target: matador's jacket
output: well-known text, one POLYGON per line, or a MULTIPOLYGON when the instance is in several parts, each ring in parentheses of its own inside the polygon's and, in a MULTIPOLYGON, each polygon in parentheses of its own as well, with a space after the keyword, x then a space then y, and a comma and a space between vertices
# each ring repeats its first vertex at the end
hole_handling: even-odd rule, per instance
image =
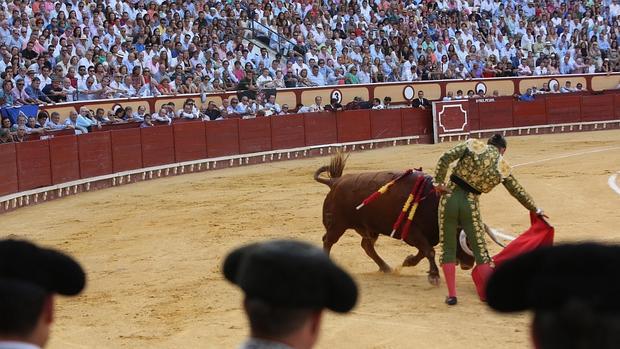
POLYGON ((487 193, 500 183, 528 210, 535 211, 536 206, 533 200, 526 192, 511 173, 511 166, 500 153, 498 148, 476 139, 471 139, 449 150, 439 159, 435 172, 434 180, 436 184, 444 184, 450 163, 459 160, 451 173, 449 187, 453 193, 444 195, 440 200, 439 213, 440 242, 443 248, 443 253, 440 258, 440 263, 454 263, 456 258, 456 237, 455 232, 458 226, 462 227, 465 232, 477 263, 482 264, 491 262, 486 246, 485 237, 485 231, 479 209, 479 196, 483 193, 487 193))

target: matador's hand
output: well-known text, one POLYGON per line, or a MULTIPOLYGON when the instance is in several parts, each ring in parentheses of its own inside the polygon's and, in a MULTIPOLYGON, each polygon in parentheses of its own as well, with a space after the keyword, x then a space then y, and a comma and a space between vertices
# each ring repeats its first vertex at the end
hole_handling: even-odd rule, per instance
POLYGON ((449 194, 453 192, 446 186, 442 184, 434 184, 434 190, 440 195, 449 194))

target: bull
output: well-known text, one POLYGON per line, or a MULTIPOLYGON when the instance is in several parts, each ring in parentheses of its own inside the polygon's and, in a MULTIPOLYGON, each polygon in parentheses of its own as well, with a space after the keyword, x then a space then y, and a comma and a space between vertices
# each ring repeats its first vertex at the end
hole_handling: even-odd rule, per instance
MULTIPOLYGON (((361 245, 366 254, 376 263, 383 272, 391 271, 390 266, 379 256, 374 247, 379 235, 389 235, 418 176, 426 176, 421 194, 424 199, 420 202, 405 240, 407 244, 417 248, 417 254, 407 256, 403 262, 402 266, 415 266, 425 257, 429 262, 428 281, 435 286, 439 284, 439 273, 435 258, 435 247, 439 241, 438 214, 439 196, 435 193, 430 177, 419 171, 415 171, 399 180, 385 193, 373 202, 358 210, 356 206, 386 183, 398 177, 401 173, 385 171, 342 175, 347 159, 340 152, 332 158, 329 166, 321 166, 314 174, 314 180, 331 188, 324 201, 322 221, 326 231, 323 237, 323 248, 327 254, 347 229, 353 229, 362 237, 361 245), (329 174, 328 178, 321 176, 324 172, 329 174)), ((459 239, 460 243, 457 249, 457 261, 464 270, 473 268, 474 258, 465 252, 470 249, 463 245, 464 239, 459 239)), ((401 231, 395 237, 403 236, 401 231)), ((458 234, 460 229, 453 233, 458 234)))

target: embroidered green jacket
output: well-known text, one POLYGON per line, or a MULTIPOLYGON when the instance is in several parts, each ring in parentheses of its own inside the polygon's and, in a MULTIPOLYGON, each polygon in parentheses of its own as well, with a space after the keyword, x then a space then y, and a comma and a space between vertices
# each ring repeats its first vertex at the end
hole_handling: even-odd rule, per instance
POLYGON ((488 193, 501 182, 513 197, 514 196, 527 210, 536 211, 536 206, 533 200, 511 173, 511 166, 502 156, 499 151, 495 146, 490 146, 480 140, 475 139, 471 139, 460 144, 446 152, 439 160, 435 171, 434 182, 440 184, 444 184, 449 167, 452 162, 458 161, 452 173, 464 181, 472 187, 482 193, 488 193))

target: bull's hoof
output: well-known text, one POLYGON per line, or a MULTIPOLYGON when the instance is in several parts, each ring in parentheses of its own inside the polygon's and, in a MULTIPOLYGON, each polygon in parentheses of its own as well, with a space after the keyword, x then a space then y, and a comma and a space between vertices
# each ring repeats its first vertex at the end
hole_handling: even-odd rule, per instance
POLYGON ((416 256, 412 255, 410 255, 406 257, 402 264, 403 267, 410 267, 415 266, 419 263, 420 259, 417 259, 416 256))
POLYGON ((390 273, 392 272, 392 268, 388 265, 383 265, 385 266, 380 267, 380 271, 384 273, 390 273))
POLYGON ((460 266, 461 269, 464 270, 469 270, 473 268, 473 265, 469 265, 461 263, 460 266))
POLYGON ((448 305, 456 305, 457 303, 457 297, 446 297, 445 302, 448 305))
POLYGON ((438 275, 429 274, 428 276, 428 280, 431 285, 435 286, 439 286, 440 282, 440 276, 438 275))

